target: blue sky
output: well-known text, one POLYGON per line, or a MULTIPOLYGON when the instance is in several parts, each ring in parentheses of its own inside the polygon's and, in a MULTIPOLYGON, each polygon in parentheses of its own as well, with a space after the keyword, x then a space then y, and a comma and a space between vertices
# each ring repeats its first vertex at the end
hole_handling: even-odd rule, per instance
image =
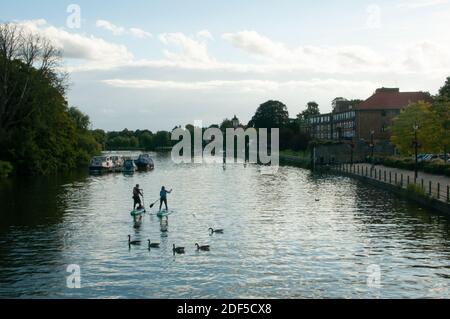
POLYGON ((261 0, 243 1, 50 1, 2 1, 0 21, 18 23, 31 32, 40 33, 50 38, 63 50, 72 85, 68 97, 70 103, 90 115, 94 127, 111 130, 147 128, 155 131, 202 120, 205 125, 221 122, 223 118, 237 115, 246 123, 259 105, 269 99, 279 99, 286 104, 292 118, 311 100, 318 101, 323 112, 330 111, 330 102, 334 97, 367 98, 377 87, 386 86, 400 87, 402 91, 417 90, 429 91, 434 94, 450 74, 450 38, 448 32, 450 25, 450 0, 372 1, 296 1, 292 0, 276 1, 261 0), (70 4, 76 4, 81 10, 79 28, 71 28, 67 21, 72 15, 66 11, 70 4))

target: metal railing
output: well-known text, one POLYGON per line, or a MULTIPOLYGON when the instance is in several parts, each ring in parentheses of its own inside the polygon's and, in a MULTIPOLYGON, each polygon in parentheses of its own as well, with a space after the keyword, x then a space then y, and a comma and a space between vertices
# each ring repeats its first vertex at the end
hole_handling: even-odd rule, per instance
POLYGON ((400 187, 407 190, 411 185, 415 185, 416 189, 420 190, 422 194, 444 202, 450 203, 450 183, 442 183, 428 178, 422 178, 414 179, 414 171, 409 174, 396 172, 387 168, 370 167, 370 165, 358 164, 340 164, 333 166, 336 170, 344 173, 351 174, 371 179, 380 182, 400 187))

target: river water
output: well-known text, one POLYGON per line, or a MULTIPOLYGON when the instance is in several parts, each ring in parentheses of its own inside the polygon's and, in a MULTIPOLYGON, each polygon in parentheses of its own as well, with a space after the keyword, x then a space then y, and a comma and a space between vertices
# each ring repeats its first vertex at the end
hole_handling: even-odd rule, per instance
POLYGON ((224 169, 221 165, 191 164, 175 165, 167 154, 152 154, 155 161, 155 171, 127 176, 119 173, 101 176, 90 176, 85 172, 49 178, 13 179, 0 182, 0 298, 353 298, 450 298, 450 237, 448 217, 437 215, 385 192, 344 177, 315 175, 306 170, 290 167, 281 167, 276 175, 261 175, 261 167, 254 165, 229 165, 224 169), (131 190, 137 182, 143 188, 147 207, 157 198, 162 184, 174 189, 169 196, 169 207, 173 212, 165 226, 154 214, 147 214, 137 229, 129 213, 132 207, 131 190), (69 266, 80 270, 80 288, 74 288, 69 266), (173 256, 172 244, 186 247, 186 254, 173 256), (147 251, 147 239, 161 243, 161 248, 147 251), (142 246, 128 247, 128 234, 134 239, 145 242, 142 246), (197 252, 194 244, 211 245, 211 252, 197 252), (208 227, 225 229, 224 234, 209 235, 208 227))

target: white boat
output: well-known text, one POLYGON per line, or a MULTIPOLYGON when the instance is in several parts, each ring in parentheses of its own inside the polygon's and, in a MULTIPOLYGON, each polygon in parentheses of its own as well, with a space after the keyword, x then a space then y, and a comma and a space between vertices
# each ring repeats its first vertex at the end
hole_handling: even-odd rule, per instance
POLYGON ((124 162, 124 160, 122 156, 115 155, 110 157, 113 163, 113 171, 116 172, 121 172, 123 168, 124 162))
POLYGON ((99 173, 110 172, 113 170, 114 166, 112 159, 108 156, 97 156, 92 159, 90 163, 89 170, 92 172, 99 173))

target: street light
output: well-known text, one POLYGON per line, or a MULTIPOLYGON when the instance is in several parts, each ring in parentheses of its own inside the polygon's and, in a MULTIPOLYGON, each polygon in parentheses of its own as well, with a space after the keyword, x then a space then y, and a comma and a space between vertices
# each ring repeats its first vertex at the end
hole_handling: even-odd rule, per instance
POLYGON ((417 135, 419 127, 416 120, 415 120, 413 125, 414 135, 414 139, 413 144, 415 152, 415 169, 414 167, 415 173, 415 183, 418 177, 418 139, 417 135))

